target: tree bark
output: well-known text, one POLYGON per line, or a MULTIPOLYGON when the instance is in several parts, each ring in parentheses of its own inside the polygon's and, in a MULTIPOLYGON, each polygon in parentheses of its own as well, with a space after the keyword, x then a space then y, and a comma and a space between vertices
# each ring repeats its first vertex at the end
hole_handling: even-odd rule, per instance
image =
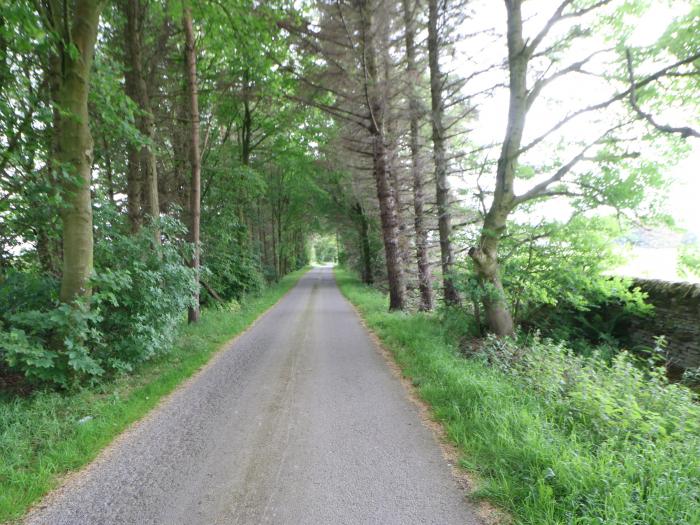
POLYGON ((6 19, 0 12, 0 93, 4 92, 5 87, 8 81, 11 79, 10 74, 10 69, 8 66, 8 43, 5 37, 6 19))
POLYGON ((377 58, 374 40, 376 29, 373 25, 371 9, 366 0, 361 3, 362 23, 362 39, 364 66, 366 73, 365 83, 368 107, 371 116, 370 133, 372 137, 372 153, 374 173, 379 204, 388 280, 390 304, 389 310, 403 310, 405 306, 405 286, 399 246, 399 228, 395 197, 392 185, 386 140, 385 117, 385 110, 378 80, 377 58))
POLYGON ((190 323, 198 322, 200 315, 199 297, 200 247, 200 220, 201 216, 200 199, 201 175, 199 116, 196 65, 196 54, 194 33, 192 19, 191 10, 188 6, 184 8, 182 21, 186 40, 185 44, 186 72, 188 89, 191 131, 191 141, 190 156, 192 173, 190 195, 190 218, 189 239, 193 246, 193 252, 190 265, 194 270, 197 284, 194 296, 194 305, 188 310, 188 319, 190 323))
POLYGON ((427 230, 424 223, 424 185, 421 162, 421 151, 419 122, 420 108, 420 102, 416 87, 418 83, 419 76, 416 64, 415 29, 415 17, 413 11, 416 7, 408 0, 403 0, 403 5, 405 28, 406 64, 410 127, 411 174, 412 173, 415 238, 420 296, 419 311, 429 311, 433 309, 433 296, 428 249, 428 239, 427 230))
MULTIPOLYGON (((155 244, 160 245, 160 233, 157 227, 157 220, 160 214, 156 157, 153 148, 154 131, 155 127, 146 80, 143 69, 142 47, 144 8, 139 0, 126 0, 124 5, 126 18, 126 60, 128 95, 135 101, 142 113, 137 119, 138 129, 148 142, 140 147, 140 152, 129 152, 129 175, 130 182, 138 186, 134 188, 135 210, 129 205, 130 216, 139 214, 138 219, 139 222, 142 208, 155 224, 154 237, 155 244), (138 191, 138 200, 135 192, 138 191)), ((132 222, 134 226, 141 226, 132 222)))
POLYGON ((358 219, 359 227, 360 245, 362 269, 362 275, 361 275, 363 283, 370 285, 374 282, 373 276, 369 235, 369 221, 360 203, 356 202, 353 209, 358 219))
MULTIPOLYGON (((135 234, 139 232, 142 226, 142 221, 143 187, 140 167, 140 163, 138 147, 129 141, 127 145, 127 171, 126 175, 127 213, 131 232, 135 234)), ((131 20, 130 0, 126 0, 125 4, 127 19, 125 33, 125 58, 127 62, 125 72, 125 94, 135 102, 137 98, 136 75, 131 64, 132 61, 129 57, 130 53, 129 38, 130 28, 135 22, 131 20)), ((137 124, 140 117, 136 116, 137 124)))
POLYGON ((447 172, 447 162, 445 150, 444 125, 444 106, 442 86, 443 80, 440 70, 439 58, 438 11, 438 0, 428 0, 429 13, 428 30, 428 42, 431 98, 433 154, 435 166, 436 196, 443 282, 444 298, 446 304, 459 304, 460 299, 453 281, 454 253, 451 241, 452 225, 451 227, 450 190, 447 172))
POLYGON ((102 2, 94 0, 76 0, 71 15, 65 13, 56 16, 70 16, 70 20, 53 19, 55 31, 62 35, 58 60, 60 66, 56 72, 56 83, 53 100, 59 111, 55 111, 55 158, 59 169, 69 169, 71 178, 60 177, 58 183, 65 205, 60 213, 63 226, 63 267, 60 292, 60 301, 71 302, 80 297, 89 295, 91 291, 89 279, 93 266, 93 241, 91 196, 90 192, 93 142, 89 127, 88 99, 90 75, 102 2), (69 44, 76 47, 78 53, 72 54, 68 49, 69 44))
POLYGON ((388 32, 385 30, 380 32, 380 42, 383 84, 381 86, 381 91, 384 127, 384 138, 388 172, 394 197, 394 204, 396 211, 398 231, 398 245, 400 262, 402 269, 410 267, 411 261, 408 234, 405 221, 402 215, 403 209, 400 174, 396 167, 396 149, 397 139, 391 107, 392 95, 392 72, 393 66, 390 54, 391 45, 388 32))
POLYGON ((102 146, 105 152, 104 158, 105 162, 105 170, 107 190, 107 195, 112 205, 116 206, 115 196, 114 177, 114 171, 112 165, 109 145, 107 140, 103 135, 102 140, 102 146))
POLYGON ((498 336, 511 335, 514 331, 514 325, 503 288, 498 261, 498 249, 501 238, 506 229, 507 219, 515 204, 514 181, 527 111, 527 71, 529 55, 522 33, 522 25, 521 0, 508 0, 506 4, 508 16, 508 58, 510 82, 509 117, 506 133, 497 165, 497 177, 492 204, 486 215, 478 246, 471 249, 469 253, 473 261, 477 274, 486 288, 483 302, 489 328, 498 336))

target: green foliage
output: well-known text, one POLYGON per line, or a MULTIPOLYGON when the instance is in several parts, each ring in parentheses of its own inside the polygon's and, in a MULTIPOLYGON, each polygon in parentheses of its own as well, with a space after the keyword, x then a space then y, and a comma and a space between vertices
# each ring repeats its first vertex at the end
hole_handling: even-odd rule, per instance
POLYGON ((313 254, 313 261, 320 263, 332 263, 336 261, 338 256, 337 251, 337 243, 335 237, 330 235, 323 236, 320 236, 313 240, 312 246, 313 254))
POLYGON ((88 300, 74 305, 60 304, 48 310, 28 310, 8 316, 7 320, 9 327, 0 333, 0 356, 9 370, 22 373, 29 381, 51 383, 65 387, 74 382, 101 376, 105 372, 98 361, 91 355, 91 350, 100 348, 103 344, 100 331, 96 328, 102 317, 95 311, 90 309, 88 300))
POLYGON ((105 372, 130 371, 133 366, 170 349, 183 313, 190 304, 194 286, 194 273, 184 263, 186 244, 176 239, 182 236, 183 226, 171 219, 164 219, 160 225, 164 241, 158 250, 153 249, 152 230, 146 228, 136 235, 122 234, 112 221, 119 218, 105 208, 97 217, 105 225, 98 228, 94 259, 98 270, 93 279, 93 295, 72 305, 57 303, 55 280, 30 273, 11 275, 0 288, 0 302, 14 303, 2 313, 3 328, 0 332, 0 361, 9 371, 23 374, 28 381, 53 384, 63 387, 100 378, 105 372), (34 293, 41 283, 51 284, 43 293, 34 293))
MULTIPOLYGON (((465 306, 443 306, 438 311, 440 322, 447 338, 454 341, 458 342, 460 348, 467 348, 480 333, 480 328, 476 322, 472 312, 465 306)), ((481 288, 474 287, 475 292, 473 297, 475 297, 481 288)))
POLYGON ((91 309, 100 316, 98 328, 102 335, 102 344, 94 355, 110 370, 130 370, 134 365, 170 350, 178 326, 186 309, 191 306, 195 283, 193 270, 183 263, 191 247, 181 240, 185 231, 184 225, 171 218, 164 218, 159 221, 163 244, 156 250, 153 246, 153 229, 144 227, 137 235, 125 235, 106 230, 102 231, 95 248, 95 260, 98 271, 94 278, 94 291, 91 300, 91 309))
MULTIPOLYGON (((610 218, 578 216, 570 219, 567 223, 551 222, 532 226, 525 224, 512 224, 502 244, 504 257, 501 264, 505 289, 515 320, 528 330, 537 329, 546 335, 561 340, 585 340, 595 342, 613 342, 618 325, 630 316, 649 314, 652 308, 644 303, 644 293, 632 287, 628 279, 613 276, 607 273, 623 260, 616 253, 615 239, 619 237, 621 230, 617 222, 610 218)), ((459 282, 467 296, 473 301, 480 302, 484 294, 489 292, 477 280, 471 268, 459 275, 459 282)))
POLYGON ((53 276, 34 272, 12 270, 5 274, 0 284, 0 318, 4 322, 8 316, 23 311, 40 309, 52 303, 57 298, 59 284, 57 279, 53 276))
POLYGON ((700 405, 687 388, 668 384, 660 369, 640 370, 625 353, 618 356, 610 364, 596 357, 577 357, 564 344, 535 339, 527 346, 490 338, 480 351, 466 358, 458 352, 459 343, 446 333, 440 319, 433 315, 412 315, 387 313, 387 296, 360 284, 346 272, 338 269, 336 274, 343 293, 358 307, 367 323, 394 354, 405 375, 411 379, 462 454, 461 465, 480 476, 475 497, 488 498, 512 513, 517 523, 533 525, 575 524, 580 525, 669 525, 693 525, 700 522, 700 405))
POLYGON ((694 277, 695 278, 700 278, 700 245, 696 244, 686 244, 681 246, 679 250, 677 267, 679 275, 686 278, 694 277))
POLYGON ((665 367, 654 365, 648 368, 636 358, 625 352, 618 352, 610 362, 597 352, 590 356, 575 355, 562 341, 557 343, 535 336, 524 346, 513 341, 488 336, 475 357, 524 382, 530 388, 539 393, 554 413, 558 414, 558 424, 570 432, 576 429, 579 436, 585 431, 587 440, 597 443, 610 439, 628 439, 634 435, 634 439, 653 441, 670 438, 680 441, 700 435, 700 410, 691 391, 681 385, 668 383, 665 367))

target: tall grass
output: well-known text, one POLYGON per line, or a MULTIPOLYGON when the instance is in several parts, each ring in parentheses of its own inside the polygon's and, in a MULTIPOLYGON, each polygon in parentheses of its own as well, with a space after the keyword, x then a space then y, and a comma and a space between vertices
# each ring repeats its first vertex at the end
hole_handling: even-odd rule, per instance
POLYGON ((91 389, 86 388, 68 393, 40 391, 26 398, 5 396, 0 398, 0 523, 20 517, 29 506, 58 484, 61 475, 81 467, 94 458, 119 433, 154 407, 160 399, 203 366, 225 342, 241 332, 283 295, 294 286, 306 270, 301 270, 285 277, 279 284, 243 301, 241 307, 205 310, 198 324, 183 327, 177 343, 172 351, 141 368, 133 375, 125 376, 91 389))
POLYGON ((486 342, 491 349, 467 358, 458 351, 457 342, 447 333, 437 315, 388 313, 386 296, 362 284, 341 268, 335 273, 342 292, 360 311, 365 320, 394 355, 404 374, 412 379, 421 397, 431 405, 434 416, 443 423, 448 435, 461 451, 463 467, 477 473, 482 481, 475 496, 489 499, 509 511, 517 523, 537 525, 561 524, 594 525, 700 525, 700 409, 689 390, 676 385, 667 385, 658 375, 642 373, 621 356, 612 366, 599 361, 575 358, 562 345, 536 341, 526 357, 510 364, 504 355, 512 356, 512 349, 499 348, 500 342, 486 342))

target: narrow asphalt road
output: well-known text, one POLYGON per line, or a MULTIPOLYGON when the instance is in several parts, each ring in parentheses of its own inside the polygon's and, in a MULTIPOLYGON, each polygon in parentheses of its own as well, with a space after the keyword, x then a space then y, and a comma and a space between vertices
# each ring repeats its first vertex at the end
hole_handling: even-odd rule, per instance
POLYGON ((453 477, 430 431, 421 423, 417 409, 408 399, 398 379, 394 377, 352 309, 339 292, 330 269, 320 267, 309 272, 290 293, 198 375, 120 439, 84 471, 71 478, 28 516, 27 523, 36 524, 305 524, 479 524, 453 477))

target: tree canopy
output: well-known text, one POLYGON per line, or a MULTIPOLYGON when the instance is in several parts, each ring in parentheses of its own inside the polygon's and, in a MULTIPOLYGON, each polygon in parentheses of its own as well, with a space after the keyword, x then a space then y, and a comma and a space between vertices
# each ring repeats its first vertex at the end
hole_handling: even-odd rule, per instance
MULTIPOLYGON (((196 323, 200 308, 239 299, 311 261, 337 261, 356 269, 364 280, 387 290, 390 310, 453 308, 474 316, 481 327, 504 337, 540 318, 540 329, 554 324, 540 315, 549 305, 579 313, 609 299, 640 309, 641 299, 624 280, 606 274, 617 262, 615 242, 630 225, 669 222, 664 196, 670 166, 687 153, 700 134, 697 90, 700 85, 700 8, 691 2, 667 2, 675 16, 654 42, 635 42, 635 24, 655 3, 642 0, 573 0, 525 2, 382 0, 279 2, 243 0, 71 0, 2 0, 0 18, 0 371, 22 374, 31 380, 66 385, 129 369, 167 348, 185 309, 196 323), (489 117, 489 100, 500 100, 508 112, 497 137, 479 128, 489 117)), ((694 249, 685 250, 681 263, 696 268, 694 249)))

